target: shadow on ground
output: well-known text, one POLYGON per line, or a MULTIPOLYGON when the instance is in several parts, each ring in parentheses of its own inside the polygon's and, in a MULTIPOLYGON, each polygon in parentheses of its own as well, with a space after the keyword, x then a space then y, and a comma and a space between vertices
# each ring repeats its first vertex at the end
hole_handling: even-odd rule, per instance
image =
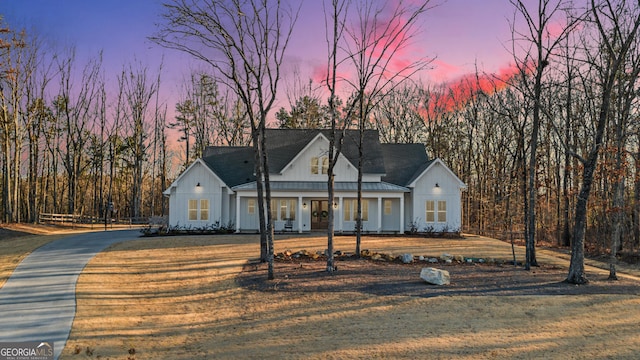
POLYGON ((542 265, 529 271, 509 265, 481 264, 438 264, 434 267, 449 271, 451 278, 451 284, 443 286, 430 285, 421 280, 419 275, 422 268, 431 265, 419 264, 406 264, 365 260, 343 260, 336 262, 338 269, 333 275, 326 273, 326 261, 276 262, 274 266, 275 280, 267 280, 266 264, 248 264, 237 278, 238 285, 248 289, 267 292, 356 292, 380 296, 397 295, 415 297, 459 296, 497 296, 617 294, 640 295, 640 282, 628 279, 609 281, 604 275, 588 272, 589 284, 580 286, 566 283, 567 270, 561 267, 542 265))

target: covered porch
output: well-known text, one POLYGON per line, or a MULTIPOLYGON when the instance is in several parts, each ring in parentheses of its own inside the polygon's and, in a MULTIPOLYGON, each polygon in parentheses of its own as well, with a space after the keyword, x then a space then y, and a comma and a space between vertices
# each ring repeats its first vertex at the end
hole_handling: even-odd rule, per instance
MULTIPOLYGON (((315 231, 327 231, 329 206, 333 206, 334 213, 334 232, 339 233, 351 233, 356 231, 357 207, 357 182, 336 182, 334 204, 328 204, 327 184, 323 182, 271 182, 271 212, 275 232, 294 232, 301 233, 315 231)), ((406 187, 384 183, 362 183, 362 231, 366 233, 403 233, 405 229, 405 193, 410 191, 406 187)), ((259 231, 257 196, 255 183, 235 187, 235 216, 236 232, 259 231)))

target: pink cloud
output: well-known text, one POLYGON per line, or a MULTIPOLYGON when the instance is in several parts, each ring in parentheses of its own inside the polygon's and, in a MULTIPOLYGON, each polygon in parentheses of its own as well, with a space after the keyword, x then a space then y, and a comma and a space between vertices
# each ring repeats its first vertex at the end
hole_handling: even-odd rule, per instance
POLYGON ((418 24, 409 24, 408 21, 413 9, 404 8, 407 4, 397 0, 387 2, 382 12, 372 19, 366 19, 369 23, 365 24, 361 23, 356 26, 358 27, 352 30, 352 34, 359 34, 364 29, 368 37, 366 40, 368 48, 367 55, 373 59, 380 59, 385 68, 385 75, 390 76, 407 71, 409 67, 426 58, 421 55, 423 49, 417 46, 413 41, 412 37, 416 35, 415 31, 418 24))
POLYGON ((560 23, 556 22, 552 23, 549 23, 547 27, 546 28, 546 32, 545 37, 553 39, 557 39, 560 36, 564 30, 564 25, 560 23))
POLYGON ((322 84, 326 82, 328 73, 327 70, 328 70, 326 65, 315 65, 312 71, 311 77, 313 81, 319 84, 322 84))
POLYGON ((455 75, 460 73, 460 67, 459 67, 436 58, 432 63, 434 69, 429 73, 433 79, 437 82, 443 82, 455 75))
MULTIPOLYGON (((433 91, 430 95, 427 109, 421 112, 427 119, 431 119, 438 114, 457 110, 465 106, 480 93, 491 94, 502 90, 506 88, 511 80, 520 73, 519 68, 513 64, 507 64, 494 73, 485 73, 481 74, 469 73, 460 76, 454 80, 444 83, 439 91, 433 91)), ((531 67, 526 67, 526 71, 530 71, 531 67)))
MULTIPOLYGON (((314 82, 319 84, 326 85, 327 79, 329 75, 327 65, 317 65, 312 68, 311 78, 314 82)), ((348 73, 338 71, 336 74, 337 80, 338 82, 351 77, 348 73)))

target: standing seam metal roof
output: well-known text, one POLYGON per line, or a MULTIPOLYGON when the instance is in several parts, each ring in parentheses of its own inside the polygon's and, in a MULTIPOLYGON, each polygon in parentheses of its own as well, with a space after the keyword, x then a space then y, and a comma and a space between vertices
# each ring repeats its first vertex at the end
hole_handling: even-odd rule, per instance
MULTIPOLYGON (((276 181, 270 183, 271 191, 312 191, 326 192, 328 188, 327 182, 285 181, 276 181)), ((408 188, 384 182, 362 182, 362 191, 398 192, 410 192, 408 188)), ((357 191, 357 182, 336 182, 334 185, 334 190, 338 192, 343 191, 357 191)), ((256 190, 256 181, 253 182, 233 187, 232 190, 236 191, 240 190, 256 190)))

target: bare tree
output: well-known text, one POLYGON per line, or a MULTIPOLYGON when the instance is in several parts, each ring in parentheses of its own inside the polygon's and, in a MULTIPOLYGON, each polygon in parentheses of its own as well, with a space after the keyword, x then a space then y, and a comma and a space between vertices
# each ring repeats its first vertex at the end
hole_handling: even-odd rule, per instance
MULTIPOLYGON (((329 161, 327 174, 328 182, 328 249, 327 270, 330 274, 335 270, 333 254, 334 210, 334 168, 341 153, 346 128, 351 122, 355 114, 359 114, 359 135, 357 140, 360 150, 360 160, 362 156, 362 144, 365 120, 385 92, 390 90, 415 73, 425 68, 429 60, 421 59, 399 68, 392 68, 393 61, 400 50, 407 47, 415 33, 415 27, 419 16, 427 10, 428 1, 422 2, 414 7, 402 3, 392 6, 390 15, 384 12, 387 8, 383 4, 378 7, 371 1, 357 1, 355 7, 355 25, 349 25, 351 1, 332 0, 329 6, 325 6, 325 26, 328 56, 325 84, 330 93, 328 102, 330 130, 328 156, 329 161), (346 83, 351 96, 342 109, 339 108, 338 87, 340 83, 346 83), (351 66, 356 74, 351 80, 338 77, 339 66, 351 66)), ((362 221, 362 160, 358 164, 358 201, 356 223, 356 255, 360 257, 360 249, 362 221)))
POLYGON ((192 70, 188 78, 184 80, 182 97, 184 99, 176 105, 176 109, 179 114, 176 118, 176 122, 170 124, 171 127, 177 128, 184 133, 180 140, 185 142, 186 153, 185 160, 185 167, 195 158, 201 157, 206 146, 212 143, 216 135, 217 126, 216 122, 223 111, 218 110, 221 106, 219 91, 216 83, 212 76, 203 71, 192 70), (192 136, 194 143, 193 152, 190 152, 190 144, 192 136))
POLYGON ((287 86, 287 97, 289 105, 289 111, 282 106, 276 114, 276 119, 278 120, 280 128, 290 128, 313 129, 326 128, 330 127, 329 122, 328 107, 323 104, 322 97, 319 91, 319 87, 310 79, 305 84, 302 80, 299 69, 295 68, 292 76, 294 80, 287 86))
POLYGON ((213 142, 220 145, 225 144, 231 146, 246 146, 250 141, 250 128, 247 117, 247 113, 242 102, 235 97, 233 92, 226 91, 222 97, 222 105, 218 109, 216 116, 218 120, 217 125, 216 141, 213 142))
POLYGON ((418 30, 420 17, 429 9, 429 0, 420 1, 414 4, 402 1, 392 5, 368 0, 357 0, 355 7, 356 13, 355 24, 345 26, 346 35, 342 45, 349 63, 354 67, 355 75, 353 79, 345 79, 356 95, 359 136, 357 140, 359 149, 356 232, 356 256, 360 256, 362 224, 362 177, 364 128, 368 125, 370 115, 375 106, 387 93, 418 72, 427 68, 432 60, 422 57, 399 66, 394 63, 401 51, 410 45, 418 30))
POLYGON ((529 43, 532 48, 526 50, 523 58, 519 57, 515 50, 513 54, 521 74, 533 73, 534 79, 533 85, 523 81, 525 94, 533 99, 532 131, 529 143, 529 153, 528 198, 526 234, 526 252, 525 269, 529 270, 531 266, 538 266, 535 253, 536 211, 536 202, 538 187, 536 179, 539 135, 541 120, 542 97, 543 89, 543 75, 548 64, 553 51, 573 28, 577 25, 577 20, 569 22, 567 26, 563 27, 558 35, 552 34, 549 29, 550 23, 561 10, 569 6, 568 2, 562 0, 551 2, 551 0, 539 0, 537 10, 532 14, 522 0, 509 0, 524 19, 526 24, 526 32, 517 31, 514 24, 512 24, 513 41, 529 43))
POLYGON ((253 144, 256 151, 256 173, 261 232, 262 254, 268 262, 268 278, 273 280, 273 227, 270 208, 271 196, 269 179, 268 154, 265 144, 264 132, 268 113, 271 109, 275 100, 279 81, 281 77, 280 70, 283 59, 297 16, 297 12, 286 11, 280 1, 254 0, 249 1, 231 0, 224 1, 206 0, 174 0, 165 4, 166 11, 163 16, 165 23, 161 25, 159 34, 151 39, 162 46, 187 53, 211 66, 219 82, 232 89, 243 103, 251 124, 253 144))
POLYGON ((22 160, 22 149, 24 142, 26 129, 23 120, 23 115, 26 111, 23 100, 28 92, 27 84, 31 82, 31 78, 34 71, 35 51, 33 44, 29 44, 25 31, 17 32, 7 27, 2 27, 0 22, 0 139, 2 143, 2 199, 3 214, 2 219, 8 222, 21 221, 20 205, 21 201, 20 184, 21 177, 20 171, 22 160))
POLYGON ((424 109, 422 102, 424 98, 422 90, 417 84, 406 83, 389 91, 373 111, 373 119, 376 128, 380 134, 381 141, 388 143, 424 143, 426 139, 426 132, 427 128, 421 113, 424 109))
POLYGON ((128 121, 127 128, 131 130, 127 135, 128 140, 129 158, 129 162, 132 172, 132 184, 129 208, 131 217, 140 217, 142 213, 142 199, 143 193, 142 189, 144 166, 147 159, 147 151, 149 144, 147 135, 152 124, 150 120, 151 116, 149 109, 152 100, 159 87, 159 83, 149 78, 147 66, 138 65, 137 67, 129 65, 129 69, 125 71, 122 81, 123 86, 123 94, 125 98, 125 117, 128 121))
POLYGON ((164 217, 166 201, 162 193, 166 189, 167 171, 167 147, 166 124, 166 117, 167 109, 166 105, 161 104, 160 100, 161 66, 157 79, 158 90, 156 94, 153 119, 153 133, 151 149, 151 182, 150 186, 151 190, 151 194, 150 215, 155 216, 158 209, 156 195, 159 195, 160 204, 159 215, 164 217), (159 177, 159 189, 156 185, 156 178, 159 177))
POLYGON ((74 214, 78 208, 78 203, 81 177, 87 166, 85 148, 93 123, 93 117, 94 103, 98 97, 99 85, 98 77, 102 66, 101 56, 88 62, 85 66, 79 79, 79 84, 76 83, 75 64, 75 50, 71 49, 69 57, 58 59, 58 68, 60 76, 59 94, 54 101, 54 110, 63 131, 63 147, 58 149, 67 175, 67 213, 74 214))
POLYGON ((591 65, 596 67, 599 79, 593 86, 599 89, 599 101, 594 135, 585 156, 575 155, 583 165, 582 178, 582 183, 576 204, 572 250, 569 272, 566 281, 575 284, 583 284, 588 282, 585 272, 584 263, 584 244, 587 213, 587 204, 593 183, 593 177, 598 161, 598 156, 603 143, 603 137, 609 120, 612 95, 615 86, 619 80, 620 72, 623 68, 632 44, 636 41, 638 29, 640 25, 640 7, 620 2, 615 4, 607 0, 598 2, 591 0, 590 21, 594 25, 596 33, 599 37, 597 47, 592 49, 598 52, 588 59, 591 65))
MULTIPOLYGON (((325 22, 325 29, 328 57, 325 81, 329 94, 328 104, 330 129, 329 138, 327 179, 328 203, 333 204, 335 200, 335 176, 334 169, 342 150, 345 131, 350 122, 352 113, 354 109, 354 102, 350 102, 345 106, 344 113, 340 108, 340 102, 337 92, 338 74, 337 76, 338 66, 341 61, 339 50, 339 43, 344 31, 345 22, 349 1, 332 0, 329 7, 324 2, 325 22)), ((327 250, 327 262, 326 271, 331 274, 335 271, 333 243, 335 214, 334 207, 330 205, 328 209, 327 250)))

